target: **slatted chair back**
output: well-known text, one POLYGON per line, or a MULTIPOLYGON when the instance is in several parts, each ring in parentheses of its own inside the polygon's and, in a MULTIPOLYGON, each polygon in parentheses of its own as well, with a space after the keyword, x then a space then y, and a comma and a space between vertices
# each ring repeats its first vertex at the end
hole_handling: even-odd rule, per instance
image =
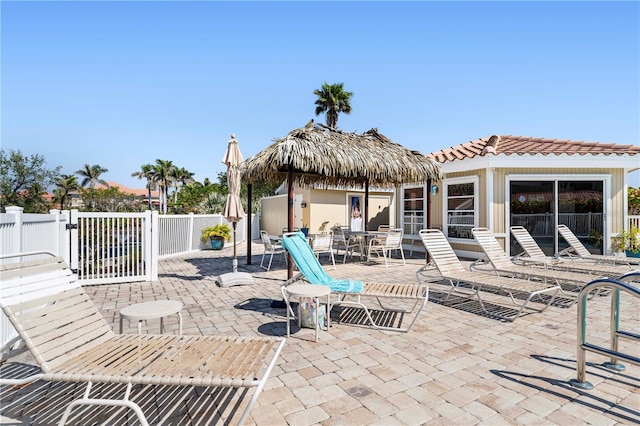
POLYGON ((466 272, 463 266, 442 232, 436 229, 424 229, 419 231, 419 234, 425 247, 429 252, 438 269, 444 276, 460 274, 466 272))
POLYGON ((527 255, 532 258, 543 259, 547 257, 547 256, 530 234, 527 229, 521 226, 511 226, 510 229, 511 233, 527 255))
POLYGON ((333 248, 333 232, 330 231, 329 233, 321 234, 317 234, 313 239, 313 249, 314 253, 320 253, 331 252, 333 248))
POLYGON ((570 229, 566 225, 560 224, 557 225, 557 229, 560 234, 577 254, 578 256, 583 257, 588 257, 592 255, 587 248, 583 245, 570 229))
POLYGON ((477 227, 479 228, 472 228, 472 233, 477 242, 478 242, 489 260, 496 270, 507 270, 513 267, 514 264, 506 254, 504 250, 495 237, 487 228, 477 227))
POLYGON ((260 231, 261 239, 261 240, 265 248, 265 250, 272 251, 275 247, 276 249, 275 244, 271 239, 269 235, 266 231, 262 230, 260 231))
POLYGON ((402 250, 403 231, 400 229, 389 229, 385 237, 384 245, 387 250, 402 250))

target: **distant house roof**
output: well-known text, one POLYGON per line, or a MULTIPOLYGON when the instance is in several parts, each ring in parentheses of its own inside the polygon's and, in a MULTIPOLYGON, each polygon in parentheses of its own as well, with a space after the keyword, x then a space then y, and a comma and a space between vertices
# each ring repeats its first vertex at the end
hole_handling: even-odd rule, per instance
MULTIPOLYGON (((140 189, 136 189, 130 188, 115 182, 109 181, 111 182, 107 182, 109 188, 117 188, 120 192, 128 194, 144 197, 146 198, 148 195, 148 191, 146 188, 140 189)), ((151 190, 151 198, 159 198, 159 193, 156 189, 156 191, 151 190)), ((96 185, 96 189, 107 189, 107 187, 101 184, 96 185)))
POLYGON ((490 137, 482 138, 460 145, 434 152, 428 156, 440 163, 486 156, 490 154, 495 155, 555 155, 640 155, 640 146, 630 145, 619 145, 611 143, 604 143, 541 138, 509 135, 494 135, 490 137))

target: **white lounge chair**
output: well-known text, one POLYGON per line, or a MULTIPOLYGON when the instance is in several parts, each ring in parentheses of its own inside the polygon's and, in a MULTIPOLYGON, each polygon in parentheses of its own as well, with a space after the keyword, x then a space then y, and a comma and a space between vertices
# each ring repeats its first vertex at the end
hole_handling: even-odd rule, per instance
POLYGON ((408 332, 413 326, 428 299, 428 286, 424 284, 413 284, 367 283, 357 280, 334 279, 322 268, 302 233, 284 235, 282 243, 301 272, 284 283, 282 287, 283 296, 286 300, 286 286, 302 280, 312 285, 322 285, 330 287, 332 294, 337 296, 337 300, 331 303, 332 306, 343 306, 360 308, 364 311, 366 322, 374 328, 392 331, 408 332), (383 313, 374 313, 362 299, 365 297, 376 298, 383 313), (408 309, 383 304, 383 300, 393 302, 404 301, 413 306, 408 309), (413 311, 418 308, 413 318, 405 328, 401 326, 405 315, 413 311))
MULTIPOLYGON (((541 309, 529 308, 536 312, 542 312, 552 303, 560 289, 558 284, 504 277, 479 273, 466 270, 458 258, 442 232, 435 229, 426 229, 418 232, 435 265, 441 278, 449 282, 448 291, 441 301, 445 302, 455 293, 477 298, 481 308, 487 315, 493 316, 509 321, 513 321, 523 314, 530 301, 536 299, 544 304, 541 309), (507 295, 515 307, 515 313, 510 315, 497 312, 491 312, 486 309, 481 294, 484 289, 507 295), (518 295, 523 295, 525 298, 524 302, 516 300, 518 295), (546 294, 546 301, 539 297, 546 294)), ((427 264, 416 272, 419 282, 428 280, 433 282, 433 265, 427 264)))
MULTIPOLYGON (((566 291, 563 287, 560 291, 568 295, 577 301, 577 295, 585 284, 593 279, 594 277, 586 273, 545 269, 544 266, 540 267, 519 265, 512 262, 510 258, 508 257, 491 231, 486 228, 477 227, 479 228, 472 228, 472 234, 483 250, 491 266, 491 272, 502 276, 515 277, 530 280, 536 280, 546 282, 553 282, 565 287, 570 286, 570 291, 566 291)), ((484 270, 476 262, 471 265, 472 270, 484 270)), ((600 275, 597 277, 604 277, 607 275, 600 275)))
POLYGON ((584 246, 570 229, 566 225, 560 224, 556 228, 562 237, 566 240, 570 247, 569 248, 558 253, 559 256, 567 256, 571 257, 575 255, 580 259, 587 260, 599 263, 607 263, 623 265, 640 265, 640 258, 634 258, 626 256, 594 255, 590 253, 588 249, 584 246))
POLYGON ((589 261, 581 261, 578 259, 564 259, 555 257, 547 256, 526 228, 519 226, 512 226, 510 229, 511 233, 525 252, 514 257, 514 261, 526 264, 541 265, 549 269, 570 271, 587 273, 593 276, 600 276, 619 277, 635 269, 640 269, 639 267, 626 264, 620 265, 603 263, 599 264, 589 261))
POLYGON ((276 362, 285 342, 285 338, 226 336, 142 335, 116 335, 79 283, 77 277, 60 258, 51 256, 44 259, 2 265, 0 305, 19 335, 26 344, 42 372, 18 379, 0 378, 0 385, 18 385, 40 380, 55 382, 74 382, 87 384, 84 396, 68 405, 59 423, 65 424, 73 408, 80 405, 99 405, 131 408, 142 425, 149 425, 139 405, 129 399, 132 386, 137 384, 156 385, 219 387, 255 387, 253 396, 237 423, 242 424, 246 419, 276 362), (93 383, 123 384, 123 399, 90 398, 93 383))

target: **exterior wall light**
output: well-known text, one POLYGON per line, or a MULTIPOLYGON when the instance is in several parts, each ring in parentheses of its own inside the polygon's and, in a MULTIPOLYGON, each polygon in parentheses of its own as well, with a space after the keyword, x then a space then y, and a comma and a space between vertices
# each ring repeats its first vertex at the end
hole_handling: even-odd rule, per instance
POLYGON ((307 206, 307 205, 306 201, 302 200, 301 203, 301 208, 306 208, 307 206))

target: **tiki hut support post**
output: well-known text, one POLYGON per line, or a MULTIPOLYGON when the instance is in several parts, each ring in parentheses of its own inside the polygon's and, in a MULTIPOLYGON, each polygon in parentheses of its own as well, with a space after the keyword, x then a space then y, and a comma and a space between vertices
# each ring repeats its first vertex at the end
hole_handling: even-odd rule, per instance
MULTIPOLYGON (((294 168, 292 162, 289 162, 288 169, 287 177, 288 189, 288 231, 292 232, 294 228, 294 168)), ((291 256, 287 253, 287 258, 288 269, 287 278, 290 279, 293 277, 293 262, 291 256)))
POLYGON ((368 213, 369 197, 369 182, 368 178, 366 178, 364 187, 365 187, 364 209, 364 221, 365 225, 364 229, 365 231, 369 231, 369 217, 368 213))
POLYGON ((247 201, 248 199, 247 206, 247 244, 247 265, 251 265, 251 256, 252 234, 252 185, 250 182, 247 186, 247 201))
MULTIPOLYGON (((427 208, 426 217, 426 225, 427 229, 432 229, 432 207, 431 209, 432 201, 432 197, 431 190, 432 180, 430 177, 427 181, 427 185, 426 204, 426 210, 427 208)), ((431 261, 431 258, 428 251, 425 249, 427 263, 431 261)), ((413 240, 412 243, 413 245, 413 240)))

